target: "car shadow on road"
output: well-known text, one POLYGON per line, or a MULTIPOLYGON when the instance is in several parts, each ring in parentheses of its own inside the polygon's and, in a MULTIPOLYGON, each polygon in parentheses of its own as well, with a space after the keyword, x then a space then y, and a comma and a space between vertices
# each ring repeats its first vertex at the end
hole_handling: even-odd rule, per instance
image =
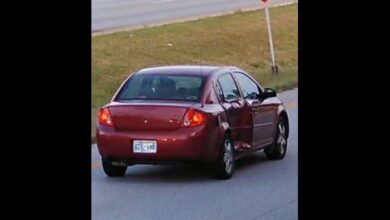
MULTIPOLYGON (((149 182, 169 183, 176 182, 174 183, 183 182, 214 182, 219 180, 213 178, 209 167, 205 165, 199 164, 184 164, 180 165, 139 165, 129 166, 127 170, 126 175, 122 178, 107 178, 111 181, 116 182, 134 182, 132 183, 149 182)), ((250 167, 257 166, 267 162, 265 155, 261 152, 255 152, 257 153, 248 156, 236 161, 236 170, 233 178, 239 178, 239 173, 244 171, 250 167)))
POLYGON ((238 171, 246 169, 248 167, 254 166, 260 164, 265 163, 269 161, 266 157, 262 150, 247 156, 241 159, 236 161, 236 171, 238 171))

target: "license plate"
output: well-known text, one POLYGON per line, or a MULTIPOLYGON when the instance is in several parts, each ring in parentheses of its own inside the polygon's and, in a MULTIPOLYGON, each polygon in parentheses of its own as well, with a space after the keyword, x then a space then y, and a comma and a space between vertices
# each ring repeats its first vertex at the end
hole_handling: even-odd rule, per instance
POLYGON ((142 140, 134 140, 133 143, 133 152, 136 153, 156 153, 157 151, 157 143, 156 141, 142 140))

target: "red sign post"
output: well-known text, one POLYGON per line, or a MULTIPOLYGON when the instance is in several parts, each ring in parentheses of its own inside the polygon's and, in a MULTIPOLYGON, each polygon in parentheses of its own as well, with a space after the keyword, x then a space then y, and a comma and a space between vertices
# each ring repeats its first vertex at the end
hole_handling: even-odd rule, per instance
POLYGON ((272 63, 272 72, 276 74, 278 73, 278 68, 276 64, 275 57, 274 47, 272 33, 270 18, 269 14, 268 5, 269 0, 260 0, 264 5, 265 3, 265 11, 267 27, 269 40, 270 48, 272 63))

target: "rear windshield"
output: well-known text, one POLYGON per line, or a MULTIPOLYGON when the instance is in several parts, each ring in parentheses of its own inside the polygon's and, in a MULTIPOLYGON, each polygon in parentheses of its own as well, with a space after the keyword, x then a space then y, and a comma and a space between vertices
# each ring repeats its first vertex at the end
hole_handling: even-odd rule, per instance
POLYGON ((168 100, 191 101, 196 102, 200 101, 201 92, 202 92, 205 79, 200 76, 172 75, 163 75, 141 74, 139 75, 135 75, 129 78, 129 79, 122 88, 117 97, 116 96, 116 101, 134 100, 168 100))

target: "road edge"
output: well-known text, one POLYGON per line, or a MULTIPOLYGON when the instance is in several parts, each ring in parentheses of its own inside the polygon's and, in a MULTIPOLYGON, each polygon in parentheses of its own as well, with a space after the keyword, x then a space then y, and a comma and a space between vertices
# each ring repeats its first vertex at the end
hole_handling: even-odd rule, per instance
MULTIPOLYGON (((192 17, 173 19, 161 22, 156 22, 148 24, 138 25, 131 26, 123 28, 117 28, 109 30, 99 31, 92 32, 92 37, 97 36, 101 36, 120 32, 124 32, 132 30, 155 27, 161 26, 169 24, 186 22, 200 20, 200 19, 217 17, 227 15, 233 14, 239 11, 240 12, 249 12, 259 10, 264 8, 264 6, 254 6, 256 7, 251 7, 223 12, 219 12, 206 15, 190 16, 192 17)), ((269 7, 271 8, 290 5, 298 3, 298 0, 294 0, 290 2, 289 2, 272 5, 269 7)))

